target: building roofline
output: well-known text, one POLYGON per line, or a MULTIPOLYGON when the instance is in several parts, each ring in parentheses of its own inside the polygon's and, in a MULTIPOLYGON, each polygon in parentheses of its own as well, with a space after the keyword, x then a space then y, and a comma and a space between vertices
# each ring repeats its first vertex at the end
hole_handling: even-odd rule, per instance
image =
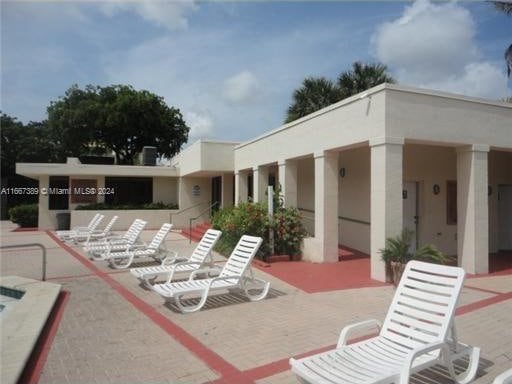
POLYGON ((482 104, 499 107, 512 108, 511 104, 501 101, 497 101, 451 93, 408 86, 388 83, 384 83, 345 99, 291 122, 278 127, 247 141, 241 143, 234 148, 236 150, 291 128, 302 123, 365 98, 379 93, 385 90, 399 91, 405 93, 411 93, 439 97, 449 99, 482 104))

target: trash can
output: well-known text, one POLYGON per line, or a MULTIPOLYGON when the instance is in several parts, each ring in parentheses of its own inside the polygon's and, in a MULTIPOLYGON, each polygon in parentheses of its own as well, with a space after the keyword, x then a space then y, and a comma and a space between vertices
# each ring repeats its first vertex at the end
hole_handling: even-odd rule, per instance
POLYGON ((62 212, 56 214, 57 222, 57 229, 60 230, 69 230, 70 228, 70 212, 62 212))

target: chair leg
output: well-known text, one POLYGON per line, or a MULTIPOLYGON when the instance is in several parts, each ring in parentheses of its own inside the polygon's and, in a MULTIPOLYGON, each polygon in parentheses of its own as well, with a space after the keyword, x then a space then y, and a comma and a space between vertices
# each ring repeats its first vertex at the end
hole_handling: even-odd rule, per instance
POLYGON ((184 295, 176 296, 175 298, 175 302, 178 307, 182 313, 190 313, 195 312, 199 310, 203 307, 206 302, 208 295, 207 291, 206 291, 204 292, 203 292, 200 300, 198 304, 194 305, 183 305, 181 301, 181 297, 184 295))
POLYGON ((124 269, 131 265, 132 261, 133 261, 133 257, 125 257, 123 258, 115 258, 109 259, 110 264, 113 268, 118 269, 124 269), (126 260, 124 263, 121 261, 126 260))
POLYGON ((270 282, 268 282, 258 278, 253 277, 251 278, 246 280, 243 285, 243 289, 245 293, 246 296, 252 301, 258 301, 264 299, 267 295, 269 291, 270 287, 270 282), (248 282, 252 283, 257 282, 261 284, 263 284, 263 288, 259 294, 250 294, 249 292, 249 288, 247 285, 248 282))
POLYGON ((451 376, 455 383, 460 384, 467 384, 471 382, 475 377, 477 373, 479 362, 480 352, 480 348, 476 347, 467 347, 467 353, 463 353, 469 357, 469 361, 467 369, 463 372, 457 375, 453 366, 453 359, 449 356, 445 356, 445 364, 451 376))

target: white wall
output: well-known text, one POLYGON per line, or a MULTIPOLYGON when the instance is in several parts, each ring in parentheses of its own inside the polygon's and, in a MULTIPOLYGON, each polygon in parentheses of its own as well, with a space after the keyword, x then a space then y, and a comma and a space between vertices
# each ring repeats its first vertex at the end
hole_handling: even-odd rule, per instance
POLYGON ((173 160, 178 162, 179 171, 181 176, 185 176, 199 172, 230 172, 234 171, 234 148, 238 143, 204 141, 199 140, 184 150, 173 160))
POLYGON ((499 217, 498 210, 499 206, 498 197, 498 185, 512 185, 512 152, 495 151, 491 150, 488 157, 489 165, 489 184, 493 190, 489 198, 489 251, 492 253, 497 252, 499 247, 498 240, 499 217))
POLYGON ((166 204, 178 204, 178 178, 153 177, 153 202, 162 202, 166 204))
MULTIPOLYGON (((456 180, 456 156, 454 148, 433 146, 406 144, 404 148, 404 181, 414 181, 419 182, 419 224, 418 239, 420 245, 430 243, 434 244, 442 251, 447 254, 452 255, 457 253, 456 225, 446 225, 446 181, 451 180, 456 180), (441 190, 439 195, 433 195, 432 190, 434 184, 438 184, 441 190)), ((339 190, 339 216, 370 223, 370 147, 364 147, 339 152, 339 168, 345 167, 345 177, 340 177, 339 190)), ((370 225, 353 221, 340 219, 339 224, 339 239, 340 243, 365 253, 370 253, 370 225)), ((312 157, 298 160, 298 207, 314 211, 314 163, 312 157)), ((500 169, 502 174, 500 180, 505 180, 512 167, 507 167, 506 162, 512 154, 502 152, 495 154, 495 158, 501 155, 500 162, 495 168, 500 169)), ((306 227, 311 227, 313 222, 314 214, 305 211, 304 216, 309 219, 304 220, 306 227)), ((497 178, 494 184, 498 183, 497 178)))
POLYGON ((186 222, 188 228, 188 219, 202 214, 193 224, 197 224, 205 221, 209 219, 209 212, 202 212, 207 209, 211 199, 211 179, 208 177, 182 177, 179 181, 179 205, 180 211, 174 215, 175 219, 186 222), (200 194, 196 197, 192 193, 194 186, 199 186, 200 194))
POLYGON ((179 210, 103 210, 99 211, 79 210, 71 211, 71 228, 78 226, 86 226, 97 212, 106 216, 99 225, 99 229, 103 229, 115 214, 119 217, 112 230, 119 231, 126 230, 132 223, 136 219, 141 219, 147 221, 147 224, 144 230, 155 229, 159 229, 161 225, 172 220, 174 226, 173 229, 181 228, 185 227, 184 223, 178 219, 174 221, 173 217, 179 210))
POLYGON ((497 147, 512 148, 512 135, 510 130, 512 118, 512 108, 510 104, 493 105, 491 101, 479 101, 461 96, 448 95, 440 92, 416 90, 412 89, 408 91, 391 89, 399 86, 389 85, 386 91, 386 136, 434 142, 439 142, 463 144, 484 144, 497 147))
POLYGON ((339 161, 339 169, 345 168, 345 176, 339 179, 339 216, 345 218, 339 220, 339 243, 367 254, 370 253, 370 147, 364 147, 362 148, 348 150, 340 152, 339 161))
POLYGON ((446 206, 447 201, 446 186, 447 180, 457 180, 456 165, 456 155, 455 148, 446 147, 406 144, 404 148, 404 181, 419 182, 419 217, 418 240, 420 246, 426 244, 434 244, 444 253, 450 255, 457 255, 457 225, 447 225, 446 206), (435 184, 439 185, 441 191, 437 196, 432 192, 435 184))
POLYGON ((380 86, 381 91, 375 93, 369 97, 354 96, 277 129, 261 137, 240 145, 235 150, 235 170, 248 169, 254 166, 273 163, 280 159, 291 159, 321 151, 342 147, 364 142, 370 138, 384 136, 385 108, 385 93, 380 86))

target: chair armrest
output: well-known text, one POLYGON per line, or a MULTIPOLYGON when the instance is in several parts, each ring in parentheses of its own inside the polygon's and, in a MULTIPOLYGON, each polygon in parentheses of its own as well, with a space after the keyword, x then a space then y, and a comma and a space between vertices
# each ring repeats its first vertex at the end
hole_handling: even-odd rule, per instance
POLYGON ((370 319, 365 321, 360 322, 349 325, 343 328, 338 339, 337 348, 347 345, 349 335, 356 330, 369 329, 376 327, 380 330, 382 326, 381 322, 375 319, 370 319))
MULTIPOLYGON (((195 276, 199 274, 206 273, 215 272, 220 273, 220 270, 217 268, 213 268, 209 267, 211 268, 204 268, 198 269, 192 272, 189 277, 189 281, 194 280, 195 276)), ((202 263, 194 262, 190 262, 191 265, 197 264, 202 265, 202 263)), ((185 265, 190 263, 188 262, 186 263, 177 263, 180 265, 185 265)))
POLYGON ((240 280, 241 277, 239 276, 224 276, 222 277, 216 277, 211 279, 209 283, 209 289, 213 284, 214 282, 227 280, 231 280, 236 279, 240 280))
POLYGON ((435 350, 442 349, 448 349, 448 344, 444 341, 436 341, 438 342, 431 343, 417 348, 411 351, 407 357, 404 363, 400 376, 400 384, 408 384, 411 373, 412 364, 416 358, 422 355, 435 350))
POLYGON ((134 243, 128 247, 127 251, 132 251, 137 250, 143 248, 147 248, 147 244, 145 243, 134 243))
POLYGON ((163 266, 169 266, 176 262, 178 259, 179 261, 178 253, 174 251, 167 251, 167 253, 166 257, 162 259, 161 264, 163 266))

